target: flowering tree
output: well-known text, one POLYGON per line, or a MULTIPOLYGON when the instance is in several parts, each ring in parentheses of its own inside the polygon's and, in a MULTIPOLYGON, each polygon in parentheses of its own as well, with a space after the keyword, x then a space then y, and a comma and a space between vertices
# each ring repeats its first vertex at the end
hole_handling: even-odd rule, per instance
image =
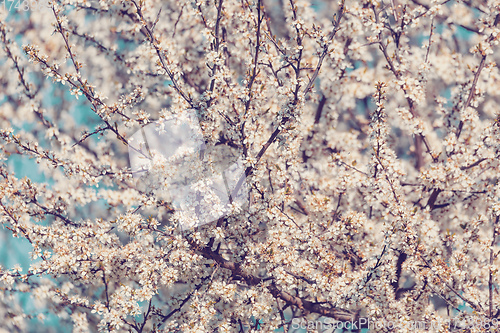
MULTIPOLYGON (((26 239, 31 247, 31 265, 1 268, 1 326, 10 332, 39 329, 45 315, 56 314, 61 325, 72 321, 74 331, 203 332, 295 331, 294 320, 354 322, 360 318, 393 322, 398 332, 417 320, 444 332, 464 327, 476 332, 496 325, 500 313, 498 288, 500 192, 500 119, 498 115, 500 76, 494 51, 500 37, 500 0, 344 0, 337 2, 250 0, 163 1, 151 0, 67 0, 44 3, 24 1, 17 9, 4 0, 0 9, 0 152, 0 217, 8 236, 26 239), (144 145, 132 139, 146 127, 180 117, 187 110, 193 113, 204 145, 212 148, 211 157, 200 162, 212 167, 223 148, 231 149, 243 162, 234 191, 245 188, 244 200, 229 200, 225 209, 216 195, 209 201, 222 212, 211 219, 187 214, 174 203, 176 193, 163 197, 162 189, 170 189, 172 174, 196 174, 198 167, 183 167, 158 153, 144 154, 144 145), (155 180, 144 187, 144 178, 135 177, 129 152, 142 153, 155 180), (38 176, 27 177, 11 166, 16 158, 36 169, 38 176), (20 294, 29 294, 37 307, 29 311, 17 303, 20 294)), ((382 332, 388 328, 378 325, 369 329, 382 332)), ((201 180, 206 191, 210 177, 201 180)))

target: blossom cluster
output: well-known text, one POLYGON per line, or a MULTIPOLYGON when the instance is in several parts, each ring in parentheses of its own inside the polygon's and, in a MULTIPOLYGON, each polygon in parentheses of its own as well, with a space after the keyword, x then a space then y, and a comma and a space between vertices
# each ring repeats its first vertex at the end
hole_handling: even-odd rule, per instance
POLYGON ((500 0, 457 1, 441 0, 342 0, 338 1, 220 0, 195 1, 127 0, 52 0, 45 11, 11 14, 0 7, 0 216, 4 239, 21 240, 29 247, 28 265, 4 265, 0 270, 0 329, 19 333, 50 326, 54 315, 60 327, 69 327, 75 332, 217 332, 292 331, 296 322, 356 322, 361 318, 394 323, 395 331, 416 322, 443 332, 452 330, 448 322, 484 322, 466 327, 474 333, 500 319, 499 273, 500 193, 500 78, 498 45, 500 36, 500 0), (182 120, 188 110, 197 131, 182 126, 176 133, 168 123, 182 120), (183 133, 197 144, 165 154, 183 133), (21 294, 30 297, 32 306, 22 305, 21 294), (235 196, 240 188, 245 197, 235 196))

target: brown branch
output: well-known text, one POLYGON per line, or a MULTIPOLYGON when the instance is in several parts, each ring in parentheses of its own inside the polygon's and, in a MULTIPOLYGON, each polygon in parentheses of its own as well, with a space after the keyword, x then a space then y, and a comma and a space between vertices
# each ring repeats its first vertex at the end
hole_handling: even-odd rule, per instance
MULTIPOLYGON (((475 92, 475 88, 479 78, 479 76, 481 72, 485 66, 485 63, 487 55, 485 53, 482 57, 481 61, 477 70, 474 76, 471 88, 467 99, 462 109, 462 113, 463 112, 467 109, 471 102, 474 96, 475 92)), ((465 121, 461 120, 460 121, 456 135, 457 140, 460 136, 463 128, 464 122, 465 121)))
POLYGON ((399 295, 401 295, 399 285, 400 280, 402 271, 402 265, 406 260, 408 255, 404 252, 400 252, 400 253, 397 260, 396 267, 396 271, 395 275, 396 279, 391 284, 394 290, 395 295, 395 299, 397 300, 399 295))
POLYGON ((258 59, 260 47, 260 36, 261 24, 264 18, 261 12, 261 0, 258 0, 257 7, 257 12, 256 35, 256 44, 255 49, 254 62, 251 76, 247 86, 248 92, 248 98, 245 104, 245 110, 244 115, 248 112, 252 98, 252 87, 254 83, 258 73, 257 74, 258 59))
MULTIPOLYGON (((447 283, 444 280, 439 274, 435 273, 433 273, 441 282, 444 285, 452 292, 463 301, 471 306, 473 310, 477 311, 478 312, 482 312, 483 310, 480 303, 476 304, 469 300, 464 296, 463 296, 447 283)), ((431 266, 429 262, 422 256, 420 256, 420 258, 426 265, 430 270, 432 272, 431 266)))
POLYGON ((306 95, 312 87, 318 75, 322 65, 323 61, 326 56, 328 52, 328 42, 332 41, 336 34, 339 29, 341 19, 345 12, 345 2, 346 1, 342 0, 337 14, 337 18, 335 22, 334 27, 328 37, 328 41, 325 45, 322 53, 319 58, 317 66, 304 91, 306 95))
POLYGON ((204 277, 200 283, 195 286, 194 290, 191 291, 186 298, 184 298, 177 308, 171 311, 166 315, 164 315, 160 313, 158 313, 162 319, 160 323, 158 324, 158 328, 159 328, 171 317, 176 313, 180 311, 185 304, 189 301, 196 291, 197 291, 202 287, 204 282, 208 279, 208 277, 204 277))
MULTIPOLYGON (((319 303, 306 300, 300 297, 294 296, 284 291, 280 291, 273 280, 267 287, 267 290, 276 298, 285 301, 287 304, 295 306, 305 311, 336 319, 340 321, 351 321, 356 320, 359 311, 346 310, 333 307, 327 307, 319 303)), ((233 277, 240 278, 245 281, 248 286, 255 286, 265 282, 270 278, 264 279, 250 274, 241 268, 240 264, 225 259, 219 254, 212 251, 210 247, 200 247, 193 242, 192 240, 188 239, 188 243, 206 258, 214 261, 221 267, 231 271, 233 277)))
MULTIPOLYGON (((213 51, 217 52, 219 51, 220 39, 220 23, 222 16, 222 8, 223 0, 219 0, 219 2, 217 6, 217 17, 215 27, 215 39, 211 46, 213 51)), ((215 87, 215 78, 212 78, 209 89, 212 93, 215 87)), ((214 77, 216 73, 218 67, 215 63, 212 68, 212 71, 211 76, 214 77)), ((208 102, 207 104, 210 105, 212 101, 212 97, 208 102)), ((201 8, 200 11, 201 13, 201 8)))
POLYGON ((137 14, 146 32, 148 38, 151 44, 154 48, 156 52, 160 62, 161 67, 163 68, 169 77, 172 83, 174 88, 181 96, 191 107, 195 106, 191 98, 183 91, 175 78, 173 73, 167 65, 165 61, 165 57, 162 55, 162 51, 159 46, 157 40, 154 36, 152 31, 147 24, 142 12, 141 6, 139 6, 135 0, 130 1, 133 3, 137 11, 137 14))
MULTIPOLYGON (((470 89, 468 97, 462 109, 462 113, 468 108, 475 94, 475 88, 482 70, 484 69, 487 55, 483 50, 482 53, 482 57, 480 63, 476 72, 473 79, 472 85, 470 89)), ((463 120, 460 120, 459 126, 456 134, 457 140, 460 136, 463 128, 464 122, 463 120)), ((493 27, 497 26, 500 21, 500 14, 497 14, 493 23, 493 27)), ((496 37, 492 33, 487 39, 486 43, 491 43, 496 37)))
POLYGON ((488 159, 486 158, 482 158, 477 161, 471 164, 472 165, 464 166, 460 167, 461 170, 466 170, 474 167, 478 165, 484 161, 488 159))
POLYGON ((489 318, 492 319, 493 315, 493 274, 492 269, 494 261, 494 255, 493 246, 495 245, 496 241, 497 233, 497 229, 500 218, 500 216, 497 216, 493 225, 493 232, 492 241, 490 247, 489 270, 489 279, 488 283, 489 295, 489 318))
POLYGON ((356 321, 360 311, 355 311, 345 310, 338 308, 334 307, 332 308, 324 306, 316 302, 308 301, 299 297, 290 295, 289 293, 279 290, 273 282, 268 287, 269 292, 276 298, 280 298, 288 304, 311 313, 319 314, 322 316, 333 318, 340 321, 356 321))
POLYGON ((435 206, 435 202, 436 202, 438 195, 443 191, 440 189, 434 189, 430 196, 426 205, 426 207, 428 206, 432 210, 433 210, 435 206))

